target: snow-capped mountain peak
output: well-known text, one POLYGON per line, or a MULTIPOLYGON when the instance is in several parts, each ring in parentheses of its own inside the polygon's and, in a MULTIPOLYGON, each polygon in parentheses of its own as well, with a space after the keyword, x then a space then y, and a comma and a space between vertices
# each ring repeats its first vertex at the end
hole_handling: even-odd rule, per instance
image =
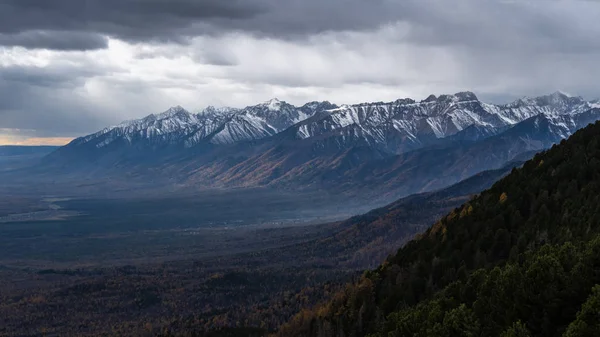
POLYGON ((437 97, 434 95, 432 94, 427 97, 427 98, 420 102, 425 103, 433 102, 437 101, 437 97))
POLYGON ((142 140, 153 144, 180 145, 186 147, 191 147, 201 143, 224 144, 256 140, 275 135, 289 127, 314 115, 320 109, 333 107, 329 102, 318 103, 312 107, 304 106, 299 108, 277 99, 273 99, 264 103, 240 109, 232 108, 218 108, 210 106, 196 114, 192 114, 180 106, 173 107, 162 113, 152 114, 140 119, 128 121, 86 137, 81 138, 76 142, 83 143, 94 142, 99 147, 104 147, 116 141, 121 140, 130 144, 142 140))
POLYGON ((494 130, 502 130, 535 116, 568 116, 563 118, 547 118, 553 123, 573 124, 568 121, 595 107, 600 107, 600 101, 586 102, 580 97, 569 96, 562 92, 556 92, 549 95, 531 98, 526 97, 504 105, 487 104, 480 101, 474 93, 466 91, 448 95, 431 95, 419 102, 409 98, 401 99, 390 102, 380 102, 338 106, 329 102, 310 102, 298 107, 275 98, 259 104, 240 109, 208 107, 195 115, 177 105, 162 113, 150 115, 142 119, 125 122, 117 126, 105 129, 95 134, 78 139, 75 143, 94 143, 98 147, 103 147, 118 141, 130 144, 140 141, 152 144, 163 144, 190 147, 203 143, 221 145, 267 138, 294 126, 297 138, 334 139, 332 143, 343 145, 349 142, 362 142, 370 146, 376 146, 385 151, 397 153, 421 147, 432 140, 452 136, 472 126, 472 133, 487 137, 493 135, 494 130))
POLYGON ((561 97, 564 98, 564 97, 568 98, 570 97, 574 97, 574 96, 561 90, 558 90, 556 91, 549 96, 557 97, 561 97))
POLYGON ((282 102, 278 99, 277 98, 273 98, 263 104, 270 110, 273 111, 278 111, 281 107, 282 102))
POLYGON ((152 118, 158 121, 165 120, 173 119, 184 120, 191 120, 194 116, 190 112, 186 110, 182 107, 178 105, 170 108, 164 112, 157 114, 152 114, 146 118, 152 118))
POLYGON ((167 110, 164 112, 159 114, 158 116, 166 118, 170 117, 175 115, 184 113, 185 114, 189 114, 189 112, 179 105, 172 107, 167 110))
POLYGON ((239 109, 228 107, 220 107, 218 108, 214 106, 209 106, 199 112, 198 115, 203 116, 224 115, 231 114, 235 113, 239 111, 239 109))
MULTIPOLYGON (((495 130, 503 130, 520 122, 537 115, 575 115, 590 109, 592 105, 577 97, 568 97, 562 94, 554 94, 528 99, 524 99, 505 105, 483 104, 474 93, 466 91, 450 95, 430 96, 419 102, 409 99, 401 99, 388 103, 380 102, 345 105, 329 110, 319 119, 311 119, 309 124, 305 123, 299 127, 297 133, 298 137, 304 139, 318 136, 321 138, 327 135, 340 138, 334 142, 345 143, 352 141, 362 141, 370 146, 376 144, 386 151, 397 153, 421 147, 435 139, 449 137, 473 126, 482 137, 492 136, 495 130)), ((553 118, 552 123, 563 119, 553 118)))
POLYGON ((465 92, 459 92, 454 95, 457 101, 461 102, 472 101, 478 101, 478 99, 476 95, 472 92, 468 91, 463 91, 465 92))
POLYGON ((152 125, 155 125, 163 121, 168 124, 178 123, 179 125, 191 122, 195 119, 195 116, 180 106, 171 107, 171 108, 161 113, 155 114, 151 114, 141 119, 138 119, 125 121, 115 126, 106 129, 126 128, 138 130, 147 128, 152 125))

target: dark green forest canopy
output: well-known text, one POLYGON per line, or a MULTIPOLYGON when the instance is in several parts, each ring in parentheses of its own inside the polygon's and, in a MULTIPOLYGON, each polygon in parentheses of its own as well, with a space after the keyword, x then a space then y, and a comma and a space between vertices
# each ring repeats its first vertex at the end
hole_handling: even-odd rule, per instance
POLYGON ((304 310, 280 330, 280 336, 568 336, 600 336, 600 250, 600 122, 579 131, 567 140, 538 155, 482 193, 444 217, 423 234, 402 248, 375 270, 366 272, 358 283, 348 286, 331 301, 312 310, 304 310))

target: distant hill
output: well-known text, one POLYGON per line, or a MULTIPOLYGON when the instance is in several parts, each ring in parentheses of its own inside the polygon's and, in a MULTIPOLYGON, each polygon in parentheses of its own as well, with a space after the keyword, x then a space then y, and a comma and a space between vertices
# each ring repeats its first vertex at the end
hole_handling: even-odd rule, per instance
MULTIPOLYGON (((8 172, 18 170, 20 173, 22 169, 26 169, 32 166, 39 164, 42 158, 52 152, 58 149, 60 147, 52 146, 12 146, 0 145, 0 173, 8 172)), ((4 181, 1 176, 0 181, 4 181)))
POLYGON ((9 156, 32 155, 45 155, 50 153, 54 151, 60 147, 56 146, 27 146, 5 145, 0 145, 0 156, 9 156))

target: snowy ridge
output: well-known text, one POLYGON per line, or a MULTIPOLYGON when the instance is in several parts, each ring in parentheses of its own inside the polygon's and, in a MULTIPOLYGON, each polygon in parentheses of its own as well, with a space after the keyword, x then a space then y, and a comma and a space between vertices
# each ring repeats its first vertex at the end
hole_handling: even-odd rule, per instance
POLYGON ((118 125, 106 128, 94 134, 73 140, 72 145, 81 145, 93 143, 97 148, 103 148, 115 142, 124 143, 130 145, 137 142, 143 142, 155 145, 179 145, 185 147, 191 147, 203 142, 219 145, 230 144, 243 141, 257 140, 274 135, 312 116, 324 106, 331 107, 329 102, 312 102, 299 108, 277 99, 273 99, 267 102, 241 109, 231 108, 217 108, 210 106, 196 114, 191 113, 179 106, 173 107, 162 113, 149 115, 141 119, 126 121, 118 125))
POLYGON ((483 103, 472 92, 460 92, 453 95, 430 96, 420 102, 407 98, 385 103, 381 102, 339 106, 326 102, 310 102, 300 107, 275 99, 241 109, 208 107, 198 113, 190 113, 178 105, 160 114, 152 114, 144 118, 125 122, 73 141, 70 146, 89 144, 101 149, 112 144, 144 144, 154 146, 177 146, 188 148, 203 143, 217 145, 225 145, 268 138, 292 127, 297 139, 316 139, 341 146, 358 143, 377 147, 388 152, 397 153, 421 147, 434 140, 455 135, 469 128, 469 139, 479 137, 485 138, 493 135, 495 130, 503 130, 535 116, 543 115, 555 126, 555 130, 562 137, 570 135, 582 119, 594 119, 596 115, 583 117, 591 109, 600 107, 600 101, 585 102, 581 97, 574 97, 558 92, 549 95, 531 98, 525 97, 508 104, 498 105, 483 103))
MULTIPOLYGON (((575 124, 576 116, 590 110, 600 104, 585 101, 579 97, 572 97, 560 92, 534 98, 524 98, 509 104, 497 105, 480 102, 472 92, 462 92, 452 95, 430 96, 419 103, 411 99, 402 99, 387 103, 365 103, 353 105, 344 105, 336 109, 329 110, 326 116, 309 124, 302 125, 297 131, 298 137, 304 139, 327 134, 347 140, 348 133, 340 131, 346 128, 358 129, 365 142, 375 142, 384 145, 382 149, 396 153, 420 147, 431 141, 432 137, 439 139, 454 135, 472 126, 480 127, 481 138, 492 136, 495 130, 502 130, 535 116, 541 115, 556 116, 550 119, 561 128, 569 119, 571 126, 575 124), (399 138, 402 144, 398 144, 399 138)), ((570 133, 562 131, 563 136, 570 133)))

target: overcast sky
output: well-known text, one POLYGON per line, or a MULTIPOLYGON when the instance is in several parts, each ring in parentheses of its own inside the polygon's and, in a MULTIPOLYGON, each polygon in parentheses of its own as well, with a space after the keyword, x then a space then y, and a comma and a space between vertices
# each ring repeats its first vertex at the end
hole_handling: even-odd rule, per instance
POLYGON ((560 90, 590 99, 600 97, 600 1, 521 0, 509 1, 487 0, 76 0, 1 0, 0 5, 0 143, 62 143, 70 138, 86 134, 127 119, 142 117, 178 104, 194 112, 210 105, 240 107, 258 103, 274 97, 296 104, 314 100, 328 100, 338 104, 368 101, 387 101, 405 97, 422 99, 429 95, 472 90, 484 101, 505 102, 523 96, 532 96, 560 90))

